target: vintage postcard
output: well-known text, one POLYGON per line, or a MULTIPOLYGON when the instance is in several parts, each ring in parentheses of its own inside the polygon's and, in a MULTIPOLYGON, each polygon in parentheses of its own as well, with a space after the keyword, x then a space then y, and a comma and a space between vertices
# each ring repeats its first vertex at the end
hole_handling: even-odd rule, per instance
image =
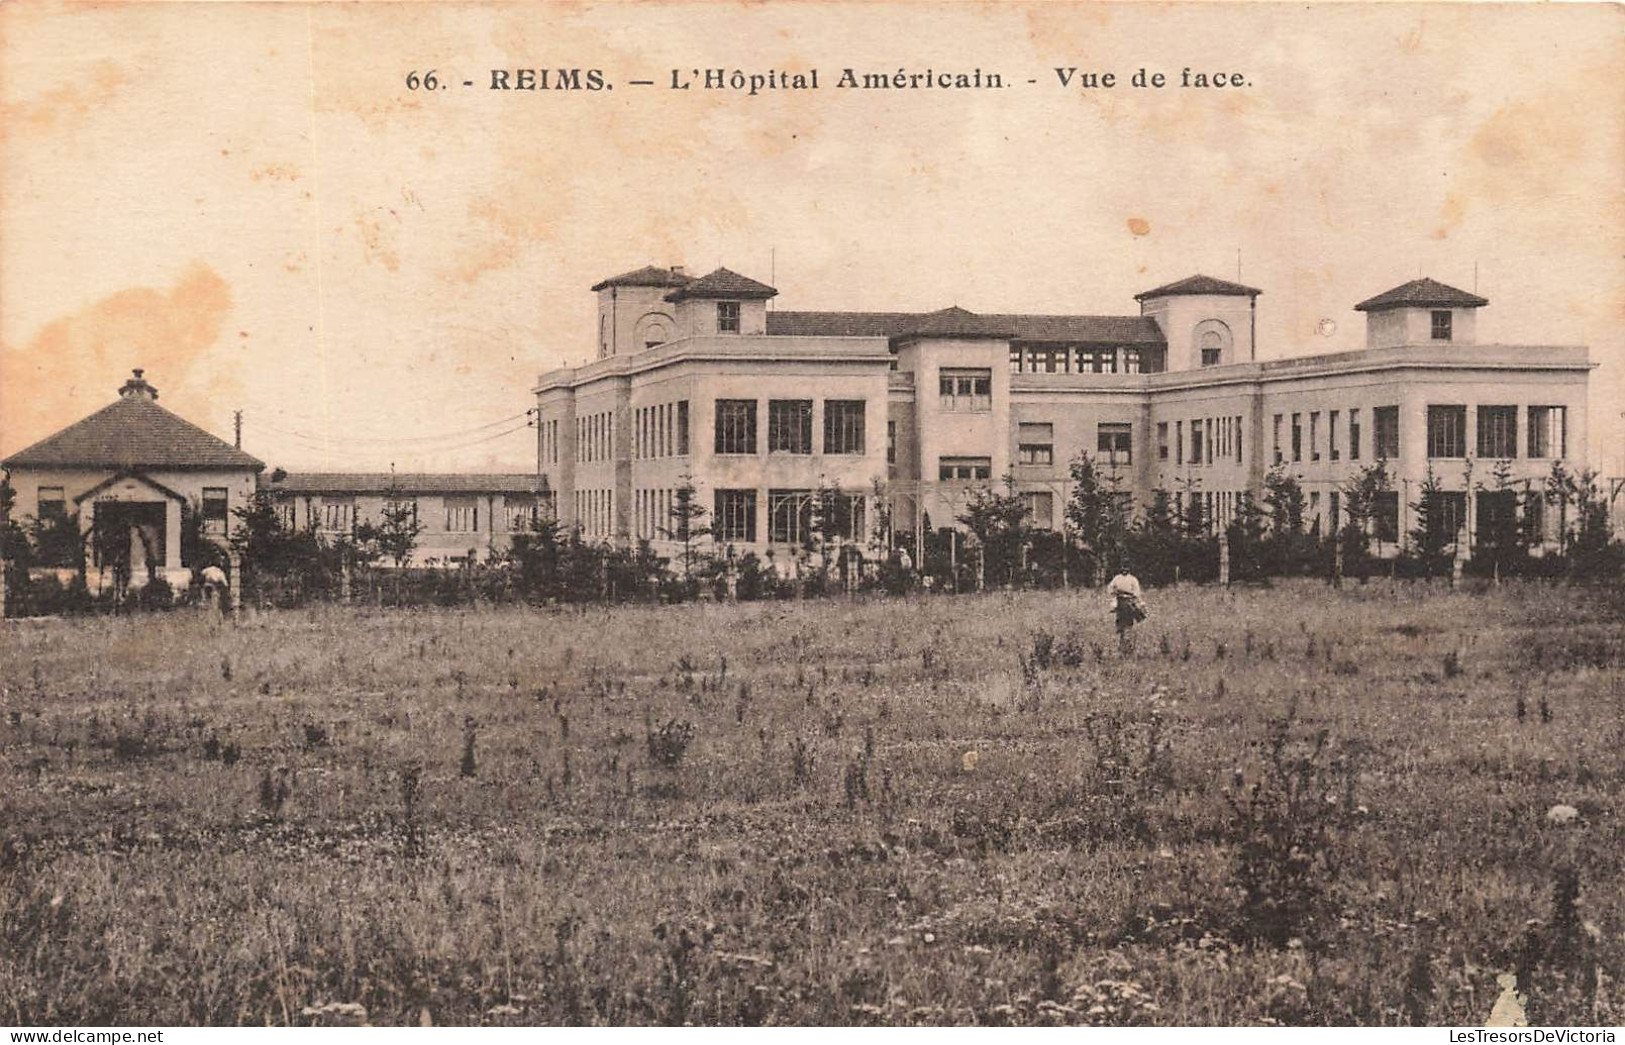
POLYGON ((1547 1026, 1600 1043, 1625 1013, 1625 18, 1608 4, 652 3, 6 3, 0 13, 0 1022, 76 1042, 214 1028, 597 1026, 1547 1026))

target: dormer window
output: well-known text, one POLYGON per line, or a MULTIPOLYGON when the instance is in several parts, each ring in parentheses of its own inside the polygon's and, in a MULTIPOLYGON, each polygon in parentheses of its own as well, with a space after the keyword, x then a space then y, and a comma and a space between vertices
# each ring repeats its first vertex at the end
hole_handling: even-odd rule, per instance
POLYGON ((1431 312, 1431 339, 1437 341, 1452 341, 1452 312, 1448 310, 1437 310, 1431 312))
POLYGON ((717 306, 717 328, 719 333, 739 333, 741 307, 739 301, 718 301, 717 306))

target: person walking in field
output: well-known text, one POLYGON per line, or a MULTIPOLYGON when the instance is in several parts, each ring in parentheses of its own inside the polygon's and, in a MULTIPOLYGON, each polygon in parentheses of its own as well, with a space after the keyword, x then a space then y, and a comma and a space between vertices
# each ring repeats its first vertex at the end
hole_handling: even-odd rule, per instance
POLYGON ((1125 561, 1107 584, 1107 594, 1111 597, 1120 653, 1126 655, 1131 649, 1131 629, 1149 615, 1140 583, 1131 570, 1130 564, 1125 561))

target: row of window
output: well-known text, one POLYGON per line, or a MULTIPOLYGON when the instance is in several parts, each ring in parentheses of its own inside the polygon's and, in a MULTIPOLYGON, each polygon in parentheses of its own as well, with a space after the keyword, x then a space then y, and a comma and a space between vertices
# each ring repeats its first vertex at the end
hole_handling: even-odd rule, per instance
POLYGON ((1142 357, 1142 350, 1136 347, 1085 346, 1075 345, 1035 345, 1012 343, 1009 352, 1009 368, 1012 373, 1116 373, 1134 374, 1159 370, 1158 357, 1154 354, 1142 357))
MULTIPOLYGON (((865 494, 836 492, 822 508, 829 518, 814 520, 820 511, 815 491, 804 489, 769 489, 766 496, 768 542, 779 544, 808 545, 821 534, 827 538, 860 541, 867 539, 867 499, 865 494)), ((753 489, 719 489, 714 492, 712 535, 718 543, 755 543, 758 539, 757 507, 760 492, 753 489)))
POLYGON ((588 463, 612 460, 614 456, 615 420, 613 411, 606 411, 577 418, 577 430, 576 462, 588 463))
POLYGON ((939 393, 942 409, 952 412, 986 412, 991 410, 991 370, 986 368, 945 368, 939 371, 939 393))
MULTIPOLYGON (((425 518, 420 516, 418 499, 406 498, 386 502, 386 508, 405 507, 410 513, 410 518, 424 527, 426 532, 475 533, 481 530, 481 498, 474 496, 442 498, 442 514, 425 518)), ((351 533, 363 521, 354 496, 328 496, 310 504, 307 517, 314 520, 320 530, 332 533, 351 533)), ((488 530, 500 525, 504 532, 524 532, 530 528, 539 511, 538 501, 532 496, 506 494, 501 512, 484 521, 488 530)), ((290 529, 296 527, 296 500, 282 500, 277 505, 278 518, 284 527, 290 529)), ((375 522, 383 521, 381 516, 375 522)))
POLYGON ((575 491, 575 519, 584 536, 605 539, 615 537, 615 494, 613 489, 589 489, 575 491))
POLYGON ((686 399, 674 402, 634 409, 634 436, 633 457, 639 460, 689 455, 689 404, 686 399))
MULTIPOLYGON (((1050 422, 1022 422, 1018 424, 1016 462, 1019 466, 1036 467, 1051 467, 1055 462, 1054 424, 1050 422)), ((1101 462, 1112 467, 1132 465, 1132 424, 1124 422, 1102 422, 1097 424, 1096 455, 1101 462)), ((939 478, 943 480, 957 479, 987 479, 979 463, 989 462, 989 458, 943 458, 939 465, 939 478), (971 475, 965 472, 965 461, 978 463, 971 475)))
POLYGON ((673 509, 678 503, 678 492, 672 488, 643 488, 634 490, 634 529, 636 538, 640 540, 661 540, 672 539, 681 529, 681 520, 673 517, 673 509))
MULTIPOLYGON (((1476 455, 1484 458, 1511 459, 1519 457, 1520 445, 1518 435, 1519 407, 1515 405, 1476 407, 1476 455)), ((1464 405, 1429 405, 1427 416, 1427 452, 1429 458, 1463 458, 1469 444, 1467 432, 1468 408, 1464 405)), ((1524 456, 1534 459, 1566 457, 1566 406, 1527 406, 1528 433, 1524 456)))
MULTIPOLYGON (((1291 414, 1290 441, 1290 459, 1294 462, 1304 461, 1306 452, 1311 462, 1322 461, 1321 426, 1321 411, 1309 411, 1308 416, 1308 438, 1306 450, 1303 412, 1291 414)), ((1373 457, 1380 459, 1393 459, 1399 456, 1399 423, 1397 405, 1372 408, 1374 432, 1373 457)), ((1326 453, 1331 461, 1339 461, 1344 450, 1341 434, 1342 410, 1326 411, 1326 453)), ((1360 407, 1347 410, 1347 454, 1349 460, 1360 460, 1362 455, 1362 425, 1360 407)), ((1288 458, 1282 444, 1283 414, 1275 414, 1273 420, 1273 462, 1280 465, 1288 458)))
POLYGON ((539 452, 542 463, 555 465, 559 463, 559 420, 554 420, 540 422, 540 443, 539 452))
MULTIPOLYGON (((769 453, 812 454, 814 443, 813 400, 768 400, 767 449, 769 453)), ((866 402, 862 400, 825 400, 823 416, 822 453, 833 455, 863 455, 866 451, 866 402)), ((722 455, 752 455, 758 452, 758 401, 754 399, 717 400, 715 420, 715 453, 722 455)))
MULTIPOLYGON (((1221 461, 1233 460, 1238 464, 1243 462, 1242 414, 1217 418, 1195 419, 1190 420, 1190 447, 1189 464, 1194 465, 1211 465, 1221 461)), ((1186 464, 1185 441, 1185 421, 1174 421, 1173 426, 1172 458, 1176 465, 1186 464)), ((1169 422, 1157 422, 1157 454, 1159 461, 1170 461, 1169 422)))

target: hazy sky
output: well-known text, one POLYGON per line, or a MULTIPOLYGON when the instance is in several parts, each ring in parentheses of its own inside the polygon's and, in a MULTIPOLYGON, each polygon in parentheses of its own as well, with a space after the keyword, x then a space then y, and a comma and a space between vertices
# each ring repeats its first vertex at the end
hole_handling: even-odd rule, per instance
POLYGON ((1492 301, 1478 319, 1481 342, 1589 344, 1593 462, 1625 475, 1625 17, 1606 6, 1370 6, 762 5, 589 5, 6 5, 0 18, 0 452, 11 452, 107 403, 132 366, 144 366, 166 405, 229 439, 233 409, 245 411, 245 449, 288 469, 533 469, 533 440, 521 424, 537 372, 593 354, 595 280, 653 261, 703 272, 720 263, 779 286, 777 307, 1135 313, 1134 292, 1199 271, 1230 278, 1258 286, 1261 357, 1360 347, 1364 322, 1353 303, 1423 273, 1478 291, 1492 301), (1212 91, 1061 88, 1054 66, 1117 72, 1207 70, 1244 73, 1248 88, 1212 91), (998 91, 838 91, 833 83, 844 69, 996 71, 1013 84, 998 91), (821 70, 819 92, 669 91, 672 69, 821 70), (502 93, 486 90, 492 68, 602 68, 614 91, 502 93), (452 88, 409 92, 406 74, 433 68, 452 88))

